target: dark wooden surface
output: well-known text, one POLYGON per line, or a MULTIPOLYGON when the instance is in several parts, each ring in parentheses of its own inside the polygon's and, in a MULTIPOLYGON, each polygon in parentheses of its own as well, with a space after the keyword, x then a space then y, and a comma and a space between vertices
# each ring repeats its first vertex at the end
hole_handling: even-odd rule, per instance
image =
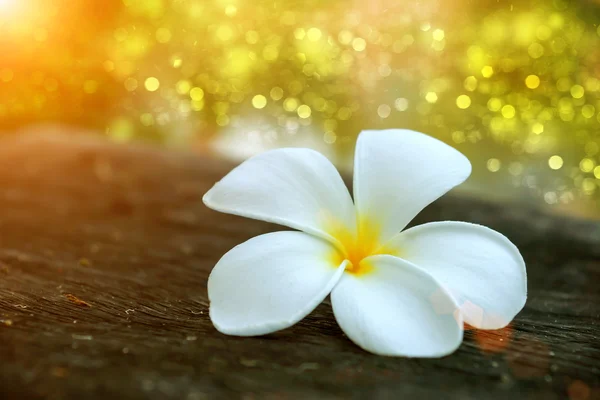
POLYGON ((336 324, 328 300, 297 326, 265 337, 249 338, 228 337, 217 332, 209 321, 206 285, 209 272, 221 255, 240 242, 279 227, 209 211, 201 202, 201 195, 231 168, 230 164, 198 156, 135 146, 117 146, 92 139, 36 138, 6 138, 0 146, 0 398, 98 399, 115 398, 185 399, 226 398, 371 398, 536 399, 600 399, 600 224, 550 216, 529 208, 496 205, 450 195, 429 206, 414 222, 449 219, 483 223, 507 235, 521 250, 528 266, 529 294, 527 305, 508 328, 498 331, 467 330, 463 345, 452 356, 431 360, 388 358, 367 354, 349 341, 336 324))

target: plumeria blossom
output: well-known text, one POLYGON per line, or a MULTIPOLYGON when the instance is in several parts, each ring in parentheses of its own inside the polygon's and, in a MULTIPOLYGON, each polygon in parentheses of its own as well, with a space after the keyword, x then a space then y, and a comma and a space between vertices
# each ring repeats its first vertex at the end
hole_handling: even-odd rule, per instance
POLYGON ((517 248, 502 234, 480 225, 449 221, 429 223, 403 230, 423 208, 466 179, 472 171, 467 158, 453 148, 429 136, 409 130, 362 131, 357 141, 353 179, 354 201, 334 166, 320 153, 307 149, 290 148, 273 150, 254 156, 234 169, 205 194, 203 201, 210 209, 274 223, 300 230, 269 233, 253 238, 235 247, 223 256, 212 271, 208 281, 211 321, 221 333, 242 336, 264 335, 289 327, 304 318, 330 294, 335 318, 346 335, 361 348, 380 355, 418 357, 440 357, 455 351, 463 339, 463 321, 477 328, 496 329, 506 326, 524 306, 527 292, 524 261, 517 248))

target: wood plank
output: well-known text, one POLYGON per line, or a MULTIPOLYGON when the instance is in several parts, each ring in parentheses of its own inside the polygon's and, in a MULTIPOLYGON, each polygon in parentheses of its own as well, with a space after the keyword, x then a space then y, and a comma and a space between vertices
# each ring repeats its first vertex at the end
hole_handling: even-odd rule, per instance
POLYGON ((208 273, 223 253, 248 238, 280 228, 272 225, 209 211, 201 202, 201 195, 231 168, 230 164, 207 157, 134 145, 120 146, 89 138, 31 136, 5 139, 0 147, 0 392, 1 398, 170 398, 174 399, 237 398, 412 398, 499 399, 510 398, 600 398, 600 290, 600 227, 599 223, 553 216, 519 205, 498 205, 450 194, 427 208, 413 223, 448 219, 481 223, 506 234, 521 250, 528 266, 529 294, 527 305, 510 327, 497 331, 467 330, 462 347, 450 357, 428 360, 378 357, 364 352, 348 340, 336 324, 328 300, 297 326, 265 337, 241 338, 220 335, 210 324, 206 288, 208 273))

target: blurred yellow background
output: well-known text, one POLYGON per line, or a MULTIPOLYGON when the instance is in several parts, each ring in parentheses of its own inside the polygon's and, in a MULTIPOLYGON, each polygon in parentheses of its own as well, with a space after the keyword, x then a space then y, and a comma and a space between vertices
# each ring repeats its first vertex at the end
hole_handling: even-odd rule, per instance
POLYGON ((143 140, 200 151, 208 148, 232 157, 243 157, 268 148, 283 146, 309 146, 321 151, 342 166, 350 164, 355 138, 361 129, 408 128, 432 134, 469 156, 475 171, 463 190, 493 199, 533 203, 560 213, 600 219, 600 2, 594 0, 454 1, 426 0, 313 1, 169 0, 0 0, 0 129, 5 135, 26 132, 32 126, 51 123, 101 132, 118 142, 143 140))

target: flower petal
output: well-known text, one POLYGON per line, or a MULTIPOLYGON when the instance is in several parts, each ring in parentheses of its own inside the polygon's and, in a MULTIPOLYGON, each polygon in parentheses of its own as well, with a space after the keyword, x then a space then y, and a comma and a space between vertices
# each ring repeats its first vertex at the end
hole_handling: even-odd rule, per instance
POLYGON ((323 240, 301 232, 284 231, 266 234, 253 238, 242 244, 237 246, 224 255, 212 271, 208 281, 208 294, 210 302, 210 317, 217 330, 226 334, 243 336, 262 335, 286 328, 298 322, 320 304, 339 280, 345 268, 345 262, 339 266, 332 263, 335 250, 331 244, 323 240))
POLYGON ((384 130, 380 131, 363 131, 359 136, 355 153, 354 198, 360 220, 361 229, 367 229, 371 232, 378 232, 379 242, 383 243, 402 230, 423 208, 455 186, 463 182, 471 174, 471 166, 467 158, 456 150, 440 141, 424 134, 408 130, 384 130), (364 227, 365 222, 371 226, 364 227))
POLYGON ((447 288, 460 306, 466 322, 478 328, 489 329, 498 329, 507 325, 524 306, 527 295, 527 283, 525 263, 518 249, 503 235, 486 227, 469 223, 448 221, 431 223, 417 226, 399 234, 384 247, 396 250, 400 256, 428 272, 447 288))
POLYGON ((283 225, 304 231, 335 242, 336 240, 327 229, 333 225, 354 232, 356 224, 354 205, 348 191, 337 170, 324 156, 317 152, 309 149, 288 148, 269 151, 250 158, 233 170, 204 195, 203 200, 208 207, 221 212, 262 220, 283 225))
POLYGON ((346 273, 332 292, 331 297, 334 314, 341 328, 352 341, 367 351, 380 355, 418 357, 440 357, 451 353, 456 350, 462 341, 463 327, 462 319, 452 298, 430 275, 406 261, 396 257, 385 255, 377 255, 362 260, 371 264, 372 270, 362 275, 346 273))

